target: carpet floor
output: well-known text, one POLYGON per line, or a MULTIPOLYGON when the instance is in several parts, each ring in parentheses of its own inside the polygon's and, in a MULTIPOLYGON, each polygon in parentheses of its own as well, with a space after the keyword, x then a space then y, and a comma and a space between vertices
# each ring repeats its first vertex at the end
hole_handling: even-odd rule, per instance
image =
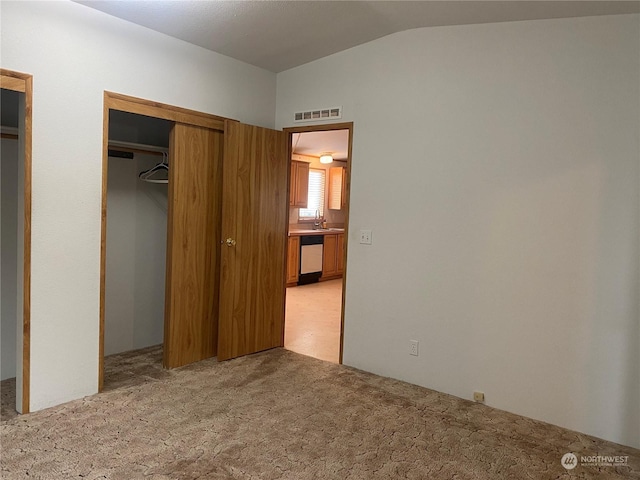
MULTIPOLYGON (((279 349, 220 363, 214 359, 155 375, 122 376, 108 391, 38 412, 2 421, 0 428, 2 447, 0 478, 6 479, 34 478, 52 480, 77 478, 90 479, 327 479, 551 479, 566 478, 621 479, 640 478, 640 451, 534 420, 521 417, 427 389, 279 349), (627 466, 579 466, 569 471, 560 466, 560 458, 568 451, 580 455, 628 455, 627 466)), ((122 369, 136 370, 133 357, 124 361, 122 369)))
POLYGON ((16 403, 15 399, 16 395, 16 377, 4 380, 0 382, 0 421, 4 421, 12 419, 18 416, 18 414, 15 408, 16 403))

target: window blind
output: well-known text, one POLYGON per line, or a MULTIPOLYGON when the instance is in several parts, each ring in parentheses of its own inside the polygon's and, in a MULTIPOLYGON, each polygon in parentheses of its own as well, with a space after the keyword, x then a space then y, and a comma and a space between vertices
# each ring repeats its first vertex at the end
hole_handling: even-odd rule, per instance
POLYGON ((307 208, 300 208, 299 213, 299 219, 311 219, 315 218, 316 210, 318 211, 320 216, 324 216, 325 193, 326 175, 326 171, 322 169, 309 169, 308 201, 307 208))

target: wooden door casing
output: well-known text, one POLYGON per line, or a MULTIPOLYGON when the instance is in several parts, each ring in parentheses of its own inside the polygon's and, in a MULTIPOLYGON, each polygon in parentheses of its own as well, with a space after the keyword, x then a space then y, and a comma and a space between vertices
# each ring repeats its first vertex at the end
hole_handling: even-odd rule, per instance
POLYGON ((283 132, 227 121, 225 125, 222 226, 219 333, 218 342, 218 360, 223 360, 283 345, 284 329, 285 263, 286 257, 288 155, 287 135, 283 132))
POLYGON ((218 327, 220 247, 219 241, 220 233, 222 163, 224 132, 203 127, 176 123, 171 131, 168 206, 167 273, 165 305, 164 366, 170 369, 216 356, 218 327))

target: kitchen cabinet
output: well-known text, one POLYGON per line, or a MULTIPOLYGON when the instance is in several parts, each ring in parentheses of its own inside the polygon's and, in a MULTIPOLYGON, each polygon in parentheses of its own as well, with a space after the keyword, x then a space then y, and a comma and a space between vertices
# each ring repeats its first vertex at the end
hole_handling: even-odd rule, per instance
POLYGON ((287 274, 286 283, 288 286, 297 284, 299 271, 300 257, 299 259, 300 251, 300 236, 290 236, 288 240, 287 261, 287 274))
POLYGON ((292 207, 307 208, 308 198, 309 166, 309 163, 298 161, 291 160, 290 187, 290 206, 292 207))
POLYGON ((346 171, 345 167, 331 167, 329 170, 329 209, 336 210, 342 210, 346 205, 346 171))
POLYGON ((322 271, 322 275, 320 280, 325 280, 339 278, 344 274, 344 233, 325 233, 325 231, 311 230, 296 230, 288 236, 286 283, 286 287, 296 286, 300 280, 299 274, 300 270, 300 253, 301 239, 300 235, 323 236, 322 271))
POLYGON ((326 278, 331 277, 337 275, 337 258, 336 254, 337 244, 337 235, 325 235, 324 238, 323 257, 323 261, 322 278, 326 278))
POLYGON ((344 269, 344 233, 338 234, 328 234, 324 236, 323 261, 322 279, 337 278, 343 275, 344 269))

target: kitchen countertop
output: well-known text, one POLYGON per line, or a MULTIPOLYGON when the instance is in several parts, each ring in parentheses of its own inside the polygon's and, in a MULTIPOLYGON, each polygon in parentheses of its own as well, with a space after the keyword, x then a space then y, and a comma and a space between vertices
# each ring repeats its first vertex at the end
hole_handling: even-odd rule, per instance
POLYGON ((316 235, 327 235, 344 233, 344 228, 329 228, 325 229, 319 229, 315 230, 311 229, 301 229, 289 230, 288 234, 289 236, 316 235))

